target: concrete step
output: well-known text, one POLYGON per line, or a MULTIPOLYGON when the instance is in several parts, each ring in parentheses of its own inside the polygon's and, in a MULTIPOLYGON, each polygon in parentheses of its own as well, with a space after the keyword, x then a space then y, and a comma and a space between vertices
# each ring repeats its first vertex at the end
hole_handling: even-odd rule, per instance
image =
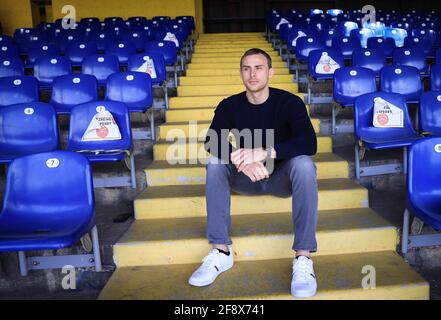
MULTIPOLYGON (((185 86, 208 85, 206 84, 215 85, 222 85, 243 84, 239 74, 234 76, 209 76, 189 77, 191 76, 181 77, 179 80, 180 86, 185 86)), ((275 75, 271 78, 269 82, 270 86, 274 83, 293 83, 293 75, 287 74, 285 75, 275 75)))
MULTIPOLYGON (((180 138, 185 137, 192 138, 205 137, 206 132, 210 125, 213 117, 215 108, 199 108, 195 109, 187 109, 167 110, 166 115, 167 119, 176 119, 179 117, 181 120, 166 122, 159 127, 159 139, 167 139, 172 141, 176 138, 180 138), (193 111, 190 115, 185 113, 189 110, 197 110, 201 112, 196 115, 193 111)), ((316 133, 320 133, 320 120, 316 118, 311 118, 311 122, 316 133)))
MULTIPOLYGON (((207 47, 203 48, 196 46, 194 52, 195 53, 228 53, 235 52, 242 53, 242 54, 249 49, 251 48, 247 46, 238 47, 232 46, 234 47, 227 46, 208 48, 207 47)), ((266 51, 274 51, 274 48, 269 44, 265 45, 262 45, 261 48, 262 49, 266 51)))
MULTIPOLYGON (((239 62, 240 60, 244 53, 244 51, 240 52, 238 51, 234 52, 197 52, 193 54, 192 55, 192 59, 195 58, 199 59, 200 58, 237 58, 239 62)), ((271 58, 272 59, 280 58, 278 52, 274 51, 269 51, 268 54, 271 58)))
MULTIPOLYGON (((198 96, 190 97, 192 96, 182 97, 172 97, 169 102, 169 109, 188 108, 202 108, 215 107, 224 99, 228 97, 228 95, 212 95, 210 96, 198 96)), ((296 93, 294 94, 304 100, 304 93, 296 93)))
MULTIPOLYGON (((237 261, 233 268, 219 276, 217 280, 210 286, 201 288, 193 287, 188 284, 188 278, 199 267, 201 263, 189 264, 118 268, 100 295, 99 299, 152 299, 175 300, 190 299, 194 300, 223 299, 294 299, 290 293, 292 259, 281 259, 254 261, 237 261)), ((313 261, 318 283, 317 295, 312 299, 429 299, 429 284, 417 273, 406 264, 401 257, 394 252, 388 251, 379 252, 329 255, 325 256, 317 256, 313 261), (362 280, 366 275, 362 273, 366 265, 375 267, 376 279, 375 289, 363 289, 362 280)))
MULTIPOLYGON (((181 163, 186 161, 190 163, 197 163, 205 160, 209 158, 209 154, 205 150, 203 145, 204 139, 199 139, 199 141, 194 141, 197 139, 185 139, 185 136, 175 141, 158 140, 153 149, 154 159, 155 161, 162 160, 166 160, 172 163, 181 163)), ((317 153, 328 153, 332 152, 332 141, 331 137, 318 134, 317 137, 317 153)))
MULTIPOLYGON (((244 84, 231 84, 229 85, 212 85, 190 86, 178 86, 177 91, 179 97, 192 96, 207 96, 214 95, 218 96, 223 95, 231 95, 239 93, 244 91, 244 84)), ((272 83, 271 87, 285 90, 292 93, 298 93, 298 84, 292 82, 290 83, 272 83)))
MULTIPOLYGON (((239 66, 238 64, 235 68, 229 69, 216 68, 215 64, 212 69, 190 69, 186 71, 186 75, 189 76, 229 76, 234 75, 239 76, 240 74, 239 66)), ((289 69, 285 67, 281 68, 274 68, 275 74, 282 74, 286 75, 289 74, 289 69)))
MULTIPOLYGON (((206 217, 197 218, 175 219, 173 224, 169 219, 141 220, 134 221, 129 229, 114 247, 114 261, 118 267, 156 265, 198 263, 207 252, 206 217)), ((369 208, 319 211, 316 235, 319 250, 316 255, 327 255, 392 250, 396 248, 398 236, 396 228, 378 215, 369 208)), ((235 261, 244 261, 288 258, 292 257, 293 229, 291 212, 280 212, 268 214, 255 214, 247 216, 232 216, 231 235, 233 243, 235 261)))
MULTIPOLYGON (((206 170, 204 164, 180 164, 172 165, 163 160, 164 161, 154 161, 150 166, 145 169, 146 177, 148 186, 182 185, 205 184, 205 180, 206 170)), ((317 167, 317 175, 318 179, 348 178, 348 162, 331 153, 321 153, 312 157, 317 167)))
MULTIPOLYGON (((192 62, 187 65, 187 70, 200 69, 213 69, 214 67, 217 69, 226 69, 239 68, 239 61, 231 62, 221 62, 217 63, 207 62, 192 62)), ((286 62, 282 61, 275 61, 271 64, 273 68, 280 68, 287 67, 286 62)))
MULTIPOLYGON (((148 187, 138 196, 134 203, 135 219, 180 218, 191 217, 206 217, 206 209, 205 185, 184 185, 180 186, 166 186, 148 187)), ((348 179, 322 179, 318 181, 318 210, 327 210, 353 208, 360 208, 368 206, 368 194, 367 189, 348 179)), ((281 198, 269 195, 255 196, 243 195, 232 192, 231 197, 231 210, 232 214, 250 214, 284 212, 291 211, 292 202, 291 197, 285 198, 281 198)))
MULTIPOLYGON (((221 56, 216 58, 214 57, 209 57, 205 58, 201 57, 196 57, 192 56, 191 63, 215 63, 213 64, 220 63, 225 63, 227 62, 239 64, 240 60, 240 57, 232 56, 234 57, 223 57, 221 56)), ((274 62, 278 62, 283 61, 280 57, 272 57, 272 61, 274 62)))

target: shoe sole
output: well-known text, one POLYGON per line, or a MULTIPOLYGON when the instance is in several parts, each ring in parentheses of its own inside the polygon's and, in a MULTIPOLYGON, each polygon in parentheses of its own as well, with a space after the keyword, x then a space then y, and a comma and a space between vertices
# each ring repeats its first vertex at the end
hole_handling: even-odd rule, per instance
POLYGON ((220 274, 228 270, 233 267, 234 264, 231 264, 233 265, 227 267, 227 268, 223 270, 218 272, 217 274, 211 281, 207 282, 200 282, 189 279, 188 283, 193 286, 200 287, 211 285, 216 279, 220 274))
POLYGON ((313 297, 316 293, 316 289, 312 291, 302 291, 296 294, 294 294, 291 290, 291 293, 294 297, 299 298, 308 298, 313 297))

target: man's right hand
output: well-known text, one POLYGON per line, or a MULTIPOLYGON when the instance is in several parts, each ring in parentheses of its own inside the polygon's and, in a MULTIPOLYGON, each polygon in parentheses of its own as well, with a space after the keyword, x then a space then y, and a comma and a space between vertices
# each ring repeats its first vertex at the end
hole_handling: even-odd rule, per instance
POLYGON ((259 162, 254 162, 247 165, 243 168, 241 172, 242 172, 252 180, 250 181, 256 182, 262 180, 266 178, 269 178, 269 174, 268 171, 263 163, 259 162))

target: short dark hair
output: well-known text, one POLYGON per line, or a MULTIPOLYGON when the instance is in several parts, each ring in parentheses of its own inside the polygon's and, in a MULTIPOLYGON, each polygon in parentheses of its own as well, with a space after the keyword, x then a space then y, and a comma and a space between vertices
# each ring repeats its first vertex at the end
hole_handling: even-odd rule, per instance
POLYGON ((272 60, 268 53, 267 54, 264 50, 257 48, 253 48, 246 51, 241 58, 240 62, 240 66, 242 66, 242 62, 245 57, 248 56, 257 54, 261 54, 264 55, 267 60, 268 66, 270 68, 272 68, 272 60))

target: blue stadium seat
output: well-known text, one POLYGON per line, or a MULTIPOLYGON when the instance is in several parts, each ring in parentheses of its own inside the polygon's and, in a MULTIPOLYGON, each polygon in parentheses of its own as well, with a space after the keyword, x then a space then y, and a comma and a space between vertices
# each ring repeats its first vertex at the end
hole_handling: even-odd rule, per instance
POLYGON ((75 30, 65 30, 63 29, 56 38, 56 40, 55 40, 59 47, 62 54, 65 54, 68 46, 72 43, 78 42, 82 42, 84 40, 82 36, 75 30))
POLYGON ((166 79, 167 79, 165 63, 163 55, 158 53, 150 53, 146 54, 138 54, 130 57, 128 64, 128 71, 138 71, 143 72, 142 67, 148 59, 152 59, 155 68, 156 78, 150 73, 152 85, 162 87, 165 97, 165 107, 168 108, 168 96, 167 83, 166 79))
POLYGON ((360 67, 369 69, 373 71, 378 78, 381 70, 386 64, 386 57, 382 51, 377 49, 366 49, 362 48, 354 51, 352 57, 352 65, 356 67, 360 67))
POLYGON ((0 46, 0 58, 6 58, 19 57, 20 54, 18 49, 16 45, 13 43, 1 43, 0 46))
POLYGON ((395 41, 395 45, 396 47, 400 47, 404 46, 404 40, 407 36, 408 34, 406 30, 405 29, 397 28, 389 27, 391 28, 385 28, 384 33, 384 37, 387 38, 391 38, 395 41))
POLYGON ((389 93, 398 93, 404 95, 408 103, 418 103, 422 90, 422 86, 419 69, 411 66, 400 66, 392 65, 390 66, 386 66, 381 70, 380 75, 380 90, 389 93))
POLYGON ((67 46, 65 55, 68 57, 73 67, 79 67, 86 56, 93 55, 97 53, 97 48, 96 43, 92 42, 72 42, 67 46))
POLYGON ((81 67, 83 74, 87 74, 95 76, 97 80, 99 85, 104 86, 106 83, 108 76, 114 73, 118 73, 120 69, 118 58, 114 55, 106 54, 98 54, 94 55, 86 56, 83 60, 81 67))
POLYGON ((374 31, 368 28, 364 28, 358 29, 358 28, 350 31, 350 37, 354 37, 354 38, 358 39, 362 48, 367 48, 367 42, 369 38, 375 37, 375 35, 374 31))
POLYGON ((12 57, 10 58, 0 58, 0 78, 14 76, 19 76, 24 75, 24 66, 22 60, 18 57, 12 57))
POLYGON ((149 109, 151 111, 149 115, 151 127, 151 139, 155 141, 154 112, 153 103, 152 84, 150 76, 146 73, 133 71, 128 71, 128 72, 113 74, 107 80, 105 100, 122 102, 126 104, 129 112, 145 112, 149 109))
POLYGON ((52 89, 51 99, 50 103, 54 108, 58 114, 68 114, 73 107, 80 104, 92 101, 98 100, 98 87, 96 78, 94 76, 86 74, 71 74, 58 77, 54 79, 52 89))
POLYGON ((51 88, 54 79, 59 76, 66 75, 71 73, 71 66, 70 62, 68 58, 64 56, 47 56, 37 59, 34 65, 34 75, 39 82, 41 89, 46 89, 51 88))
POLYGON ((380 21, 375 21, 377 22, 366 23, 362 26, 365 28, 367 28, 373 31, 374 35, 374 37, 382 37, 384 33, 385 28, 385 24, 384 23, 380 21))
POLYGON ((336 37, 342 37, 343 35, 339 30, 335 28, 331 28, 329 29, 324 31, 321 35, 322 39, 325 43, 327 47, 331 48, 332 44, 332 39, 336 37))
MULTIPOLYGON (((344 59, 341 53, 335 51, 329 48, 325 49, 314 50, 310 52, 308 59, 308 99, 307 103, 310 104, 314 103, 312 95, 312 85, 317 81, 324 81, 333 79, 334 74, 335 70, 339 68, 344 67, 344 59)), ((324 103, 330 103, 333 101, 332 96, 326 96, 324 103)))
POLYGON ((334 74, 333 88, 334 100, 342 106, 353 106, 356 98, 361 95, 377 91, 375 76, 375 74, 371 69, 356 67, 344 67, 336 70, 334 74))
POLYGON ((174 80, 175 88, 177 85, 177 71, 176 67, 177 59, 177 50, 175 45, 169 41, 161 41, 159 42, 147 42, 144 49, 145 53, 158 53, 163 55, 165 62, 166 66, 173 66, 174 76, 174 80))
POLYGON ((441 207, 441 172, 439 169, 439 164, 441 160, 441 137, 429 137, 416 142, 409 148, 408 155, 407 195, 406 208, 404 213, 402 239, 401 250, 403 254, 407 253, 408 249, 418 247, 439 245, 441 242, 441 234, 436 233, 413 235, 409 235, 410 217, 411 215, 420 219, 423 223, 428 225, 438 231, 441 229, 441 216, 439 208, 441 207))
MULTIPOLYGON (((118 162, 124 160, 128 154, 130 157, 131 181, 131 186, 136 189, 136 182, 134 160, 132 149, 132 135, 130 121, 130 115, 126 105, 122 102, 108 101, 94 101, 78 105, 71 109, 69 130, 66 150, 80 152, 86 156, 92 162, 118 162), (102 112, 104 110, 110 112, 119 129, 121 135, 121 139, 111 140, 106 140, 88 141, 83 139, 83 136, 86 132, 92 120, 98 112, 102 112)), ((105 126, 100 129, 108 130, 105 126)))
POLYGON ((28 68, 33 68, 36 60, 45 56, 58 56, 62 53, 61 52, 57 44, 53 43, 36 43, 29 47, 29 48, 26 60, 25 67, 28 68))
POLYGON ((417 29, 412 29, 412 31, 411 33, 412 37, 425 38, 429 40, 431 42, 432 46, 434 46, 436 42, 436 34, 435 30, 429 29, 415 28, 417 29))
POLYGON ((60 268, 67 265, 75 267, 90 267, 95 266, 96 271, 102 270, 97 231, 95 226, 94 203, 94 197, 91 171, 89 161, 82 155, 64 151, 54 151, 24 156, 18 158, 11 163, 7 172, 5 197, 0 218, 0 251, 18 252, 21 276, 27 275, 29 269, 60 268), (72 246, 80 240, 88 231, 92 231, 93 247, 93 254, 68 256, 68 258, 62 255, 40 257, 36 256, 26 258, 26 251, 45 250, 56 250, 72 246))
POLYGON ((8 77, 0 78, 0 88, 2 88, 0 91, 0 106, 6 106, 15 104, 24 103, 34 102, 39 100, 39 89, 38 82, 36 78, 31 76, 12 76, 8 77))
POLYGON ((332 43, 331 48, 336 51, 340 52, 344 57, 346 59, 351 59, 352 57, 353 51, 358 49, 361 48, 360 42, 358 39, 351 37, 336 37, 332 39, 332 43))
POLYGON ((90 42, 95 42, 97 46, 97 50, 100 52, 104 52, 110 43, 111 43, 117 40, 114 34, 110 32, 100 31, 102 32, 92 32, 86 35, 85 37, 85 41, 90 42))
POLYGON ((341 105, 343 107, 354 107, 355 99, 361 95, 377 91, 375 72, 367 68, 353 67, 342 67, 335 71, 333 79, 333 92, 334 102, 332 109, 332 134, 335 134, 336 130, 336 125, 337 105, 341 105))
POLYGON ((422 74, 426 76, 428 75, 429 68, 426 59, 426 57, 423 50, 415 48, 410 49, 403 47, 405 48, 398 48, 394 50, 393 57, 393 64, 398 65, 403 65, 416 67, 420 72, 422 74))
POLYGON ((409 36, 404 39, 404 48, 411 49, 418 49, 423 50, 426 57, 430 57, 433 56, 431 40, 427 39, 428 38, 412 37, 409 36))
POLYGON ((436 56, 435 60, 436 64, 441 64, 441 48, 438 48, 436 51, 436 56))
POLYGON ((117 42, 113 42, 109 43, 107 48, 106 49, 106 54, 109 54, 117 56, 120 66, 127 66, 129 57, 135 54, 136 54, 136 47, 134 43, 130 41, 115 41, 117 42))
POLYGON ((372 37, 367 40, 367 48, 370 49, 374 49, 382 51, 386 58, 388 57, 392 57, 394 49, 396 48, 394 39, 392 38, 372 37))
POLYGON ((141 29, 137 29, 139 30, 129 30, 125 32, 121 35, 120 39, 125 42, 132 42, 135 46, 137 51, 143 51, 145 43, 151 40, 151 37, 148 31, 141 29))
POLYGON ((59 142, 57 120, 54 109, 50 105, 40 102, 27 102, 29 103, 17 104, 0 108, 0 163, 4 164, 10 162, 16 158, 25 155, 56 150, 59 142))
POLYGON ((345 37, 349 37, 352 30, 360 28, 356 22, 352 21, 342 21, 337 24, 337 28, 345 37))
MULTIPOLYGON (((413 129, 411 120, 409 116, 405 96, 394 93, 386 93, 380 91, 359 96, 355 101, 355 114, 354 121, 356 138, 355 145, 355 155, 356 177, 358 180, 360 177, 360 162, 359 151, 360 147, 366 149, 375 150, 380 149, 406 147, 410 145, 415 141, 423 137, 413 129), (380 98, 394 105, 403 111, 403 128, 398 127, 390 128, 373 127, 374 104, 376 98, 380 98)), ((406 172, 406 161, 404 161, 404 172, 406 172)), ((406 150, 403 156, 406 157, 406 150)))
POLYGON ((301 62, 305 62, 308 60, 309 54, 311 51, 321 49, 325 49, 326 47, 325 43, 319 38, 312 37, 306 36, 308 37, 302 37, 297 40, 297 44, 295 50, 295 57, 298 62, 303 63, 301 62))
POLYGON ((441 64, 435 64, 431 66, 430 77, 430 87, 432 91, 441 91, 441 64))
POLYGON ((13 44, 14 42, 13 38, 9 36, 5 35, 0 35, 0 46, 8 44, 13 44))
POLYGON ((421 132, 430 134, 435 135, 441 135, 441 91, 430 91, 422 93, 420 100, 419 111, 419 120, 420 128, 421 132))

